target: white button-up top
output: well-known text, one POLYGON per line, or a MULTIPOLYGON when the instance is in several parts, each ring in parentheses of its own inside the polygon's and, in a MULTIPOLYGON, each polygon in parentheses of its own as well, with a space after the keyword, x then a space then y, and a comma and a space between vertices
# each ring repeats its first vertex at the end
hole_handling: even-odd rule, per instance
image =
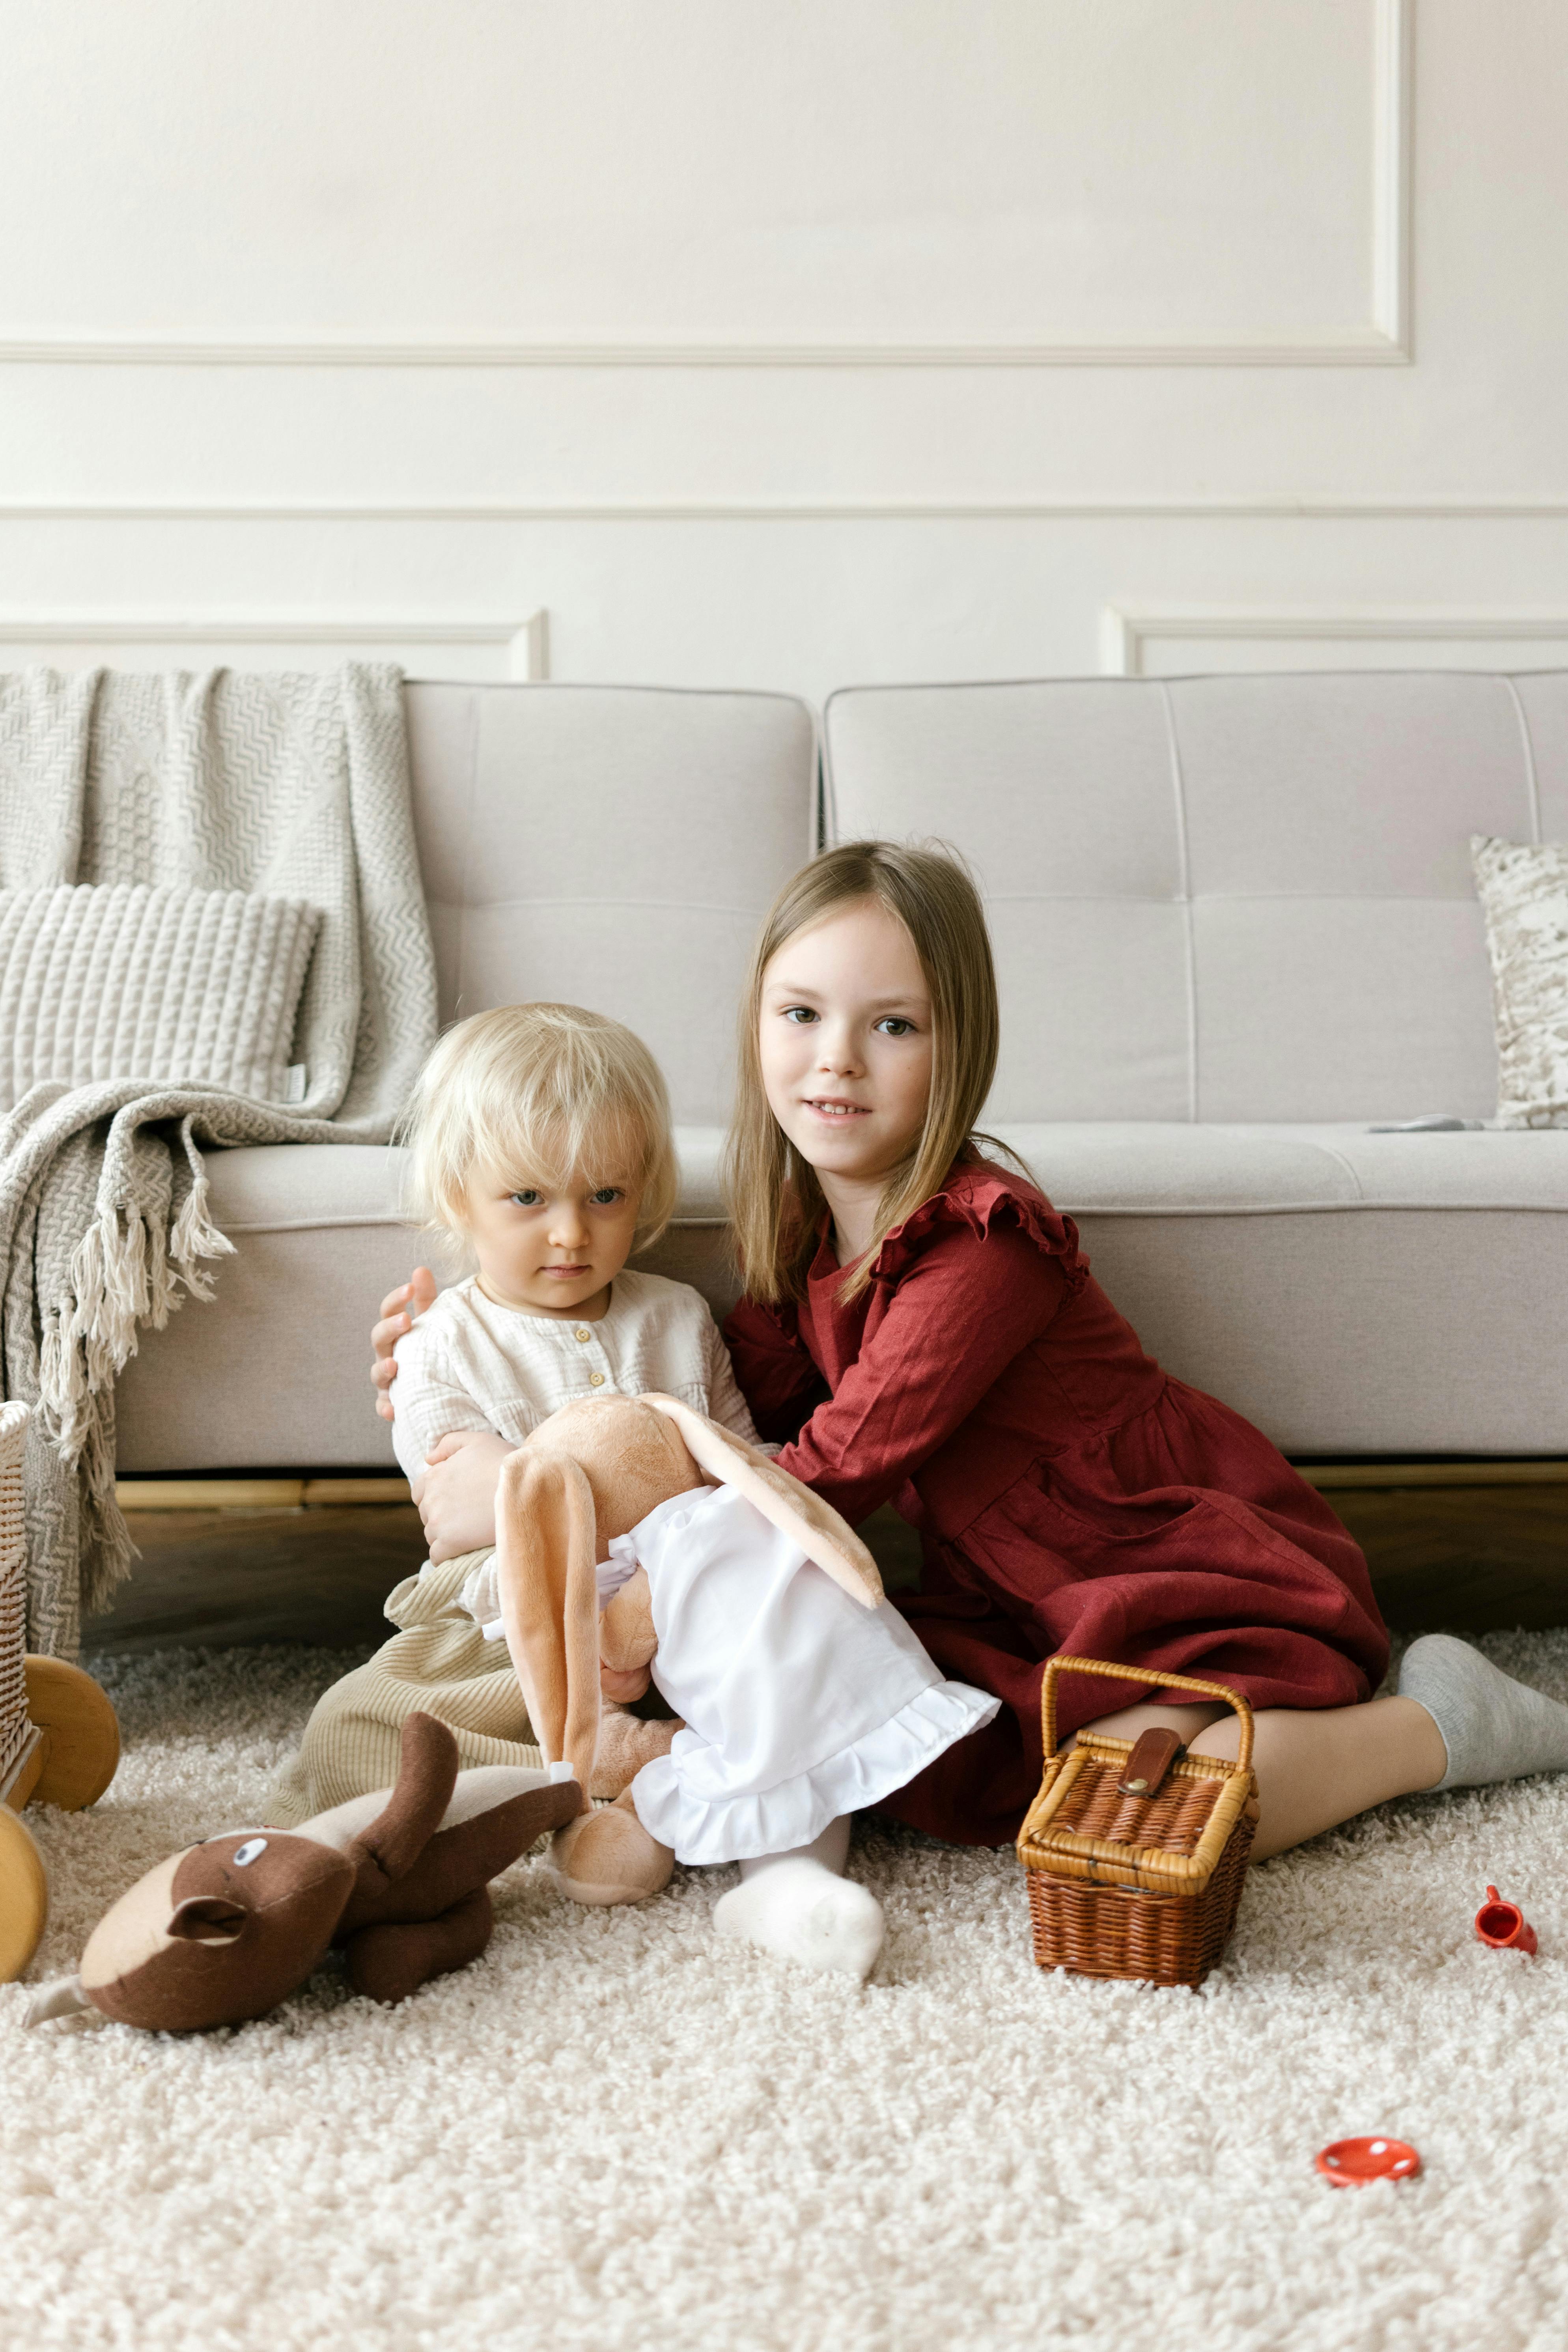
POLYGON ((625 1271, 616 1278, 605 1315, 592 1324, 498 1306, 472 1276, 445 1290, 396 1346, 398 1375, 393 1390, 395 1450, 406 1475, 417 1478, 440 1437, 458 1431, 491 1431, 518 1444, 542 1422, 571 1401, 600 1394, 668 1393, 754 1444, 757 1435, 718 1327, 703 1297, 691 1286, 643 1272, 625 1271))

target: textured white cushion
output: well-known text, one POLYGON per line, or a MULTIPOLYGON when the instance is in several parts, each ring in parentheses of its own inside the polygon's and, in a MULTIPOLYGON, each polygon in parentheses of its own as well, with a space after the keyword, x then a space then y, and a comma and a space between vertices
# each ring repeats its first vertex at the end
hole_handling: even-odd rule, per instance
POLYGON ((1504 1128, 1568 1127, 1568 844, 1521 844, 1476 835, 1471 845, 1477 885, 1485 916, 1492 973, 1499 1065, 1498 1123, 1504 1128))
POLYGON ((77 1085, 112 1078, 211 1085, 264 1100, 289 1098, 289 1060, 297 1009, 320 923, 320 910, 301 900, 266 895, 124 885, 0 892, 0 1093, 8 1108, 41 1080, 77 1085))

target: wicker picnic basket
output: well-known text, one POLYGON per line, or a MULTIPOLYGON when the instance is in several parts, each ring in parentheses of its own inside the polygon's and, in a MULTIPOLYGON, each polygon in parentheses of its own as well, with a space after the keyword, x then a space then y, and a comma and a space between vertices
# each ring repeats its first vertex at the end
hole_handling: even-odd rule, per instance
POLYGON ((1149 1672, 1072 1656, 1056 1656, 1047 1664, 1042 1691, 1045 1777, 1016 1842, 1028 1885, 1036 1960, 1044 1968, 1195 1988, 1219 1959, 1234 1928, 1257 1818, 1252 1771, 1253 1722, 1247 1701, 1226 1685, 1163 1674, 1161 1686, 1219 1700, 1235 1710, 1241 1725, 1237 1761, 1188 1757, 1173 1731, 1145 1732, 1137 1743, 1082 1730, 1069 1753, 1056 1753, 1056 1681, 1063 1672, 1110 1676, 1149 1686, 1149 1672))

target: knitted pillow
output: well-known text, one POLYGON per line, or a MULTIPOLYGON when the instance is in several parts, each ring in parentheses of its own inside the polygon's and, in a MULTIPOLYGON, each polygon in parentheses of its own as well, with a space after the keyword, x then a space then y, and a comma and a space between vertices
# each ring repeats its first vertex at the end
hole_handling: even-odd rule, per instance
POLYGON ((289 1055, 295 1019, 321 919, 320 910, 300 899, 244 893, 114 884, 0 892, 0 1101, 7 1108, 42 1079, 78 1085, 110 1079, 213 1086, 273 1103, 302 1097, 303 1087, 289 1080, 289 1055))
POLYGON ((1511 1129, 1568 1127, 1568 844, 1521 845, 1478 835, 1471 839, 1472 860, 1486 921, 1492 973, 1500 1073, 1497 1126, 1511 1129))

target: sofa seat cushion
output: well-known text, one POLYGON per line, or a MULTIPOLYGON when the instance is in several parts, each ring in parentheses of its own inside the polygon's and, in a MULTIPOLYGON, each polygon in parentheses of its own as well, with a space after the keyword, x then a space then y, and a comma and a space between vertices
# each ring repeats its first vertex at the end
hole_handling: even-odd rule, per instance
MULTIPOLYGON (((1168 1369, 1227 1401, 1292 1453, 1330 1455, 1568 1453, 1568 1329, 1553 1301, 1568 1292, 1568 1131, 1378 1136, 1352 1126, 1215 1126, 1107 1121, 1003 1128, 1058 1207, 1077 1217, 1099 1280, 1168 1369)), ((187 1305, 163 1333, 146 1333, 117 1391, 119 1463, 128 1473, 395 1467, 387 1431, 373 1412, 366 1338, 377 1302, 434 1244, 405 1222, 400 1155, 376 1148, 269 1146, 210 1154, 213 1213, 237 1252, 216 1265, 215 1301, 187 1305)), ((718 1179, 721 1131, 679 1129, 684 1189, 677 1224, 643 1263, 701 1289, 721 1315, 736 1295, 718 1179)))
POLYGON ((1379 1133, 1363 1125, 1234 1125, 1152 1122, 1005 1124, 995 1131, 1029 1163, 1042 1187, 1060 1209, 1124 1214, 1247 1213, 1382 1208, 1568 1211, 1568 1133, 1552 1130, 1379 1133))
POLYGON ((996 1130, 1024 1156, 1056 1204, 1077 1219, 1097 1277, 1167 1369, 1232 1404, 1292 1454, 1319 1456, 1568 1454, 1568 1323, 1558 1304, 1568 1287, 1568 1134, 1548 1131, 1380 1135, 1359 1126, 1203 1126, 1152 1122, 1008 1126, 996 1130))

